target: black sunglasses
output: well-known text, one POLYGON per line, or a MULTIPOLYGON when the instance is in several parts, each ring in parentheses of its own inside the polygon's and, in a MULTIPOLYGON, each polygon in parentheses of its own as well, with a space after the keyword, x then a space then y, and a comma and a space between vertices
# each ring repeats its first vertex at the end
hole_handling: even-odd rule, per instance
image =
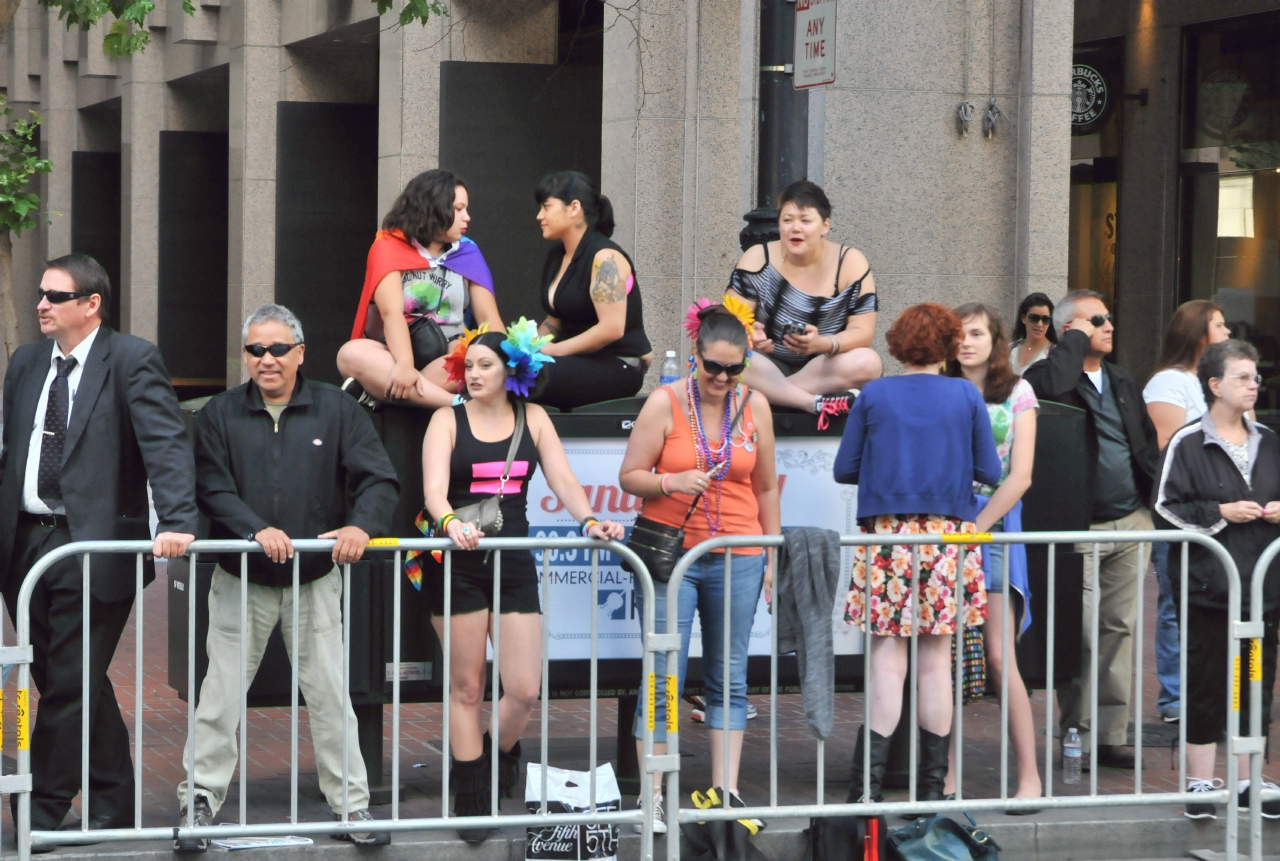
POLYGON ((53 304, 61 304, 72 300, 88 298, 96 294, 93 292, 75 292, 48 290, 37 288, 39 296, 53 304))
POLYGON ((1034 325, 1043 324, 1048 325, 1052 323, 1052 315, 1043 315, 1031 313, 1026 313, 1024 317, 1025 322, 1034 325))
POLYGON ((248 344, 244 345, 244 350, 252 356, 256 358, 261 358, 268 352, 274 357, 280 358, 286 355, 294 348, 303 344, 305 342, 300 341, 294 344, 274 343, 268 346, 259 344, 248 344))
POLYGON ((741 375, 746 370, 746 362, 744 361, 730 364, 726 364, 710 360, 700 355, 704 369, 709 376, 714 377, 724 374, 731 378, 741 375))
POLYGON ((1087 319, 1096 328, 1103 326, 1107 322, 1111 322, 1112 318, 1111 314, 1107 314, 1103 315, 1093 315, 1087 319))

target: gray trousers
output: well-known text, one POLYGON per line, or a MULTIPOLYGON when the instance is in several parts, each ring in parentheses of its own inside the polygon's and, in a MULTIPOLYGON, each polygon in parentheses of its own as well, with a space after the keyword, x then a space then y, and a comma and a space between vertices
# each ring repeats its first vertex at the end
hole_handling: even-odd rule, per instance
MULTIPOLYGON (((356 716, 342 686, 342 576, 336 567, 322 578, 300 586, 298 654, 288 656, 297 663, 300 688, 305 700, 321 790, 334 813, 342 813, 343 723, 345 717, 348 742, 348 810, 355 811, 369 807, 367 774, 359 748, 356 716)), ((236 733, 240 717, 240 578, 226 573, 220 566, 215 568, 209 596, 208 671, 203 681, 195 717, 195 793, 205 797, 215 815, 223 803, 238 760, 236 733)), ((286 648, 292 651, 293 589, 248 584, 247 680, 251 684, 275 625, 280 622, 286 648)), ((186 780, 177 786, 178 803, 185 808, 189 792, 186 780)), ((182 762, 185 771, 193 739, 188 738, 182 762)))

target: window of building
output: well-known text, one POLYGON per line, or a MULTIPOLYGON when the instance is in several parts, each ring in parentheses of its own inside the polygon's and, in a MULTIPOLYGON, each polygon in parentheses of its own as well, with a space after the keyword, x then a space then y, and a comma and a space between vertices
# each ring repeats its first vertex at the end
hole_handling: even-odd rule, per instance
POLYGON ((1208 299, 1220 305, 1235 336, 1250 341, 1259 350, 1264 381, 1258 414, 1272 424, 1280 422, 1280 15, 1269 14, 1233 19, 1191 29, 1184 34, 1183 120, 1180 165, 1181 180, 1182 242, 1179 266, 1180 300, 1208 299))
POLYGON ((1068 285, 1071 290, 1091 290, 1105 296, 1109 307, 1115 308, 1115 261, 1117 237, 1117 176, 1121 139, 1119 98, 1123 90, 1123 42, 1117 38, 1101 42, 1078 45, 1074 49, 1072 87, 1072 137, 1071 146, 1068 285))

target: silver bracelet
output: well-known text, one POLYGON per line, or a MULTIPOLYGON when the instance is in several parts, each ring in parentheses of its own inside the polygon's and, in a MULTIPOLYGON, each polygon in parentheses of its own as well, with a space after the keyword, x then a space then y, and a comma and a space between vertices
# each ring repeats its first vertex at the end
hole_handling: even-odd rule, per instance
POLYGON ((832 342, 832 346, 828 354, 830 358, 836 356, 841 350, 842 344, 837 336, 831 335, 833 336, 828 336, 832 342))

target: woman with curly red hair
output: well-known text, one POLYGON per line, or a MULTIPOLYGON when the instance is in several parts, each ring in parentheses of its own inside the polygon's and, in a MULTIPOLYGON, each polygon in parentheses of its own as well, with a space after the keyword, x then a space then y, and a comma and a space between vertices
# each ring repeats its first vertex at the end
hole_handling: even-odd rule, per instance
MULTIPOLYGON (((969 381, 940 375, 946 361, 956 358, 962 330, 961 321, 950 309, 932 302, 906 308, 887 333, 890 354, 904 365, 903 375, 868 382, 851 410, 834 466, 835 481, 858 486, 857 511, 862 532, 880 534, 947 534, 976 531, 973 483, 999 485, 1001 469, 983 396, 969 381)), ((857 548, 845 619, 870 631, 869 725, 859 730, 848 801, 879 800, 892 735, 900 717, 910 637, 918 619, 918 642, 919 800, 942 800, 947 771, 952 713, 951 645, 958 609, 957 592, 964 591, 964 626, 983 625, 985 614, 985 588, 980 553, 959 544, 915 547, 918 568, 911 572, 912 547, 887 545, 871 548, 870 626, 866 622, 867 548, 857 548), (870 746, 870 770, 864 773, 864 743, 870 746), (871 789, 864 799, 864 780, 871 789)))

